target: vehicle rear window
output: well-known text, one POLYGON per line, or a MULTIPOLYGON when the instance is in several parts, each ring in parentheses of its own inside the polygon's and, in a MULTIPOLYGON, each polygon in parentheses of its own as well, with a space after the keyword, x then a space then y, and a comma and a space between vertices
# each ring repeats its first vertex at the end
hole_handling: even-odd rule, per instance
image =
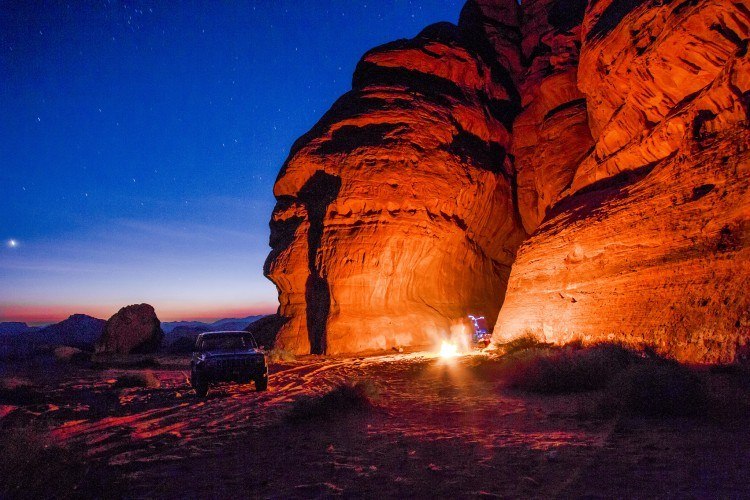
POLYGON ((256 344, 251 335, 235 334, 237 335, 214 335, 203 338, 200 343, 199 350, 207 351, 224 350, 236 350, 250 348, 255 348, 256 344))

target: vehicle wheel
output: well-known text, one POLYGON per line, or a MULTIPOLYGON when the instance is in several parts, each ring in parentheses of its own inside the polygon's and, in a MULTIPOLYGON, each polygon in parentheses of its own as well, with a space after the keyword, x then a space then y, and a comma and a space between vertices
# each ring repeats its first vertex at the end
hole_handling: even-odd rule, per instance
POLYGON ((208 392, 209 386, 208 382, 202 379, 202 377, 196 375, 191 378, 191 383, 198 397, 206 397, 208 392))
POLYGON ((264 378, 259 378, 255 380, 255 383, 256 391, 267 391, 268 381, 267 377, 262 377, 264 378))

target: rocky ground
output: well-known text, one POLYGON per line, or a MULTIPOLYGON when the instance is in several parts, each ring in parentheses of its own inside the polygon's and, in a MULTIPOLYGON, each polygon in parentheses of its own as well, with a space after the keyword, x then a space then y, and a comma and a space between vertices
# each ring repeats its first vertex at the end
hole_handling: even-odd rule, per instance
MULTIPOLYGON (((660 418, 600 414, 595 409, 600 392, 542 396, 512 389, 493 373, 493 360, 473 355, 446 362, 428 354, 413 353, 354 358, 310 357, 273 365, 268 392, 257 393, 252 386, 228 386, 212 391, 207 399, 195 398, 187 382, 188 365, 184 358, 164 358, 153 368, 98 369, 53 365, 4 366, 0 405, 0 439, 4 440, 3 472, 25 477, 8 478, 4 496, 34 496, 51 491, 60 496, 141 497, 425 497, 445 496, 558 497, 743 497, 750 494, 750 439, 744 416, 660 418), (300 411, 300 400, 316 402, 335 387, 355 381, 368 381, 364 403, 344 411, 346 398, 316 411, 300 411), (34 455, 36 449, 58 448, 77 455, 87 466, 56 479, 55 469, 34 455), (151 387, 117 387, 133 379, 151 387), (31 476, 47 477, 42 485, 31 476), (34 448, 34 440, 43 440, 43 446, 34 448)), ((732 373, 705 373, 712 386, 739 387, 732 373)))

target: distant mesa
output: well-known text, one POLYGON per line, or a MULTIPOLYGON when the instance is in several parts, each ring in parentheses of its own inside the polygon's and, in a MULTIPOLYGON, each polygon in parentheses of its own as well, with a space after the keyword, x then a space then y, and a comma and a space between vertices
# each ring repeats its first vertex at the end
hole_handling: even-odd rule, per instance
POLYGON ((206 331, 227 330, 243 330, 264 315, 253 315, 242 318, 224 318, 210 323, 197 321, 159 322, 153 307, 147 304, 125 306, 107 321, 82 314, 74 314, 62 321, 45 327, 34 327, 22 322, 0 322, 0 359, 10 358, 25 359, 39 355, 47 355, 53 352, 58 357, 61 347, 73 348, 77 351, 107 355, 138 354, 152 353, 161 350, 168 353, 183 354, 191 352, 198 334, 206 331))
POLYGON ((73 347, 88 351, 93 351, 95 343, 101 336, 104 330, 106 321, 83 314, 73 314, 67 319, 55 324, 46 327, 39 331, 37 335, 39 339, 50 345, 61 345, 73 347))
POLYGON ((148 304, 138 304, 123 307, 107 321, 102 335, 95 345, 95 353, 109 355, 147 354, 156 352, 161 345, 164 334, 161 327, 161 323, 158 318, 153 307, 148 304))
POLYGON ((262 317, 248 325, 244 330, 252 333, 259 346, 269 349, 275 347, 275 342, 279 331, 287 320, 278 314, 273 314, 262 317))
POLYGON ((164 343, 166 351, 175 354, 184 354, 192 351, 198 334, 209 331, 239 331, 244 330, 251 324, 264 317, 263 315, 253 315, 242 318, 225 318, 209 323, 194 321, 162 322, 161 326, 165 333, 164 343))
POLYGON ((6 322, 0 323, 0 338, 7 342, 13 342, 19 344, 30 344, 54 346, 68 346, 87 351, 92 351, 96 342, 102 335, 106 321, 82 314, 74 314, 62 321, 45 327, 33 327, 21 322, 6 322))
POLYGON ((82 314, 75 314, 60 322, 44 327, 32 327, 20 322, 12 322, 0 323, 0 359, 14 359, 25 360, 39 355, 43 356, 48 355, 56 348, 64 346, 77 351, 92 352, 96 342, 102 335, 106 321, 82 314))
POLYGON ((227 331, 236 330, 242 330, 251 323, 263 317, 263 315, 253 315, 242 318, 224 318, 213 322, 187 321, 161 322, 161 327, 165 334, 194 331, 201 330, 205 331, 214 330, 223 330, 227 331))
POLYGON ((35 332, 40 330, 40 327, 33 327, 23 322, 0 322, 0 336, 22 334, 35 332))

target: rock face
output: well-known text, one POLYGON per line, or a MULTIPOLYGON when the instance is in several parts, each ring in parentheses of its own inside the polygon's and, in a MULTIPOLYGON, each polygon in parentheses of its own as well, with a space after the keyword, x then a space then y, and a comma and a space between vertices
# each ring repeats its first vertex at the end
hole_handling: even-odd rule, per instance
POLYGON ((264 272, 279 289, 278 346, 299 353, 335 353, 424 344, 465 327, 467 314, 484 315, 492 325, 502 305, 494 336, 501 341, 531 332, 552 341, 613 339, 649 344, 684 360, 729 361, 750 336, 749 287, 748 114, 750 110, 750 76, 747 51, 750 12, 744 3, 728 0, 649 1, 645 0, 523 0, 470 0, 463 9, 458 26, 443 23, 429 27, 414 39, 389 43, 367 53, 356 68, 352 91, 342 97, 311 131, 296 142, 274 186, 277 203, 271 222, 271 248, 264 272))
POLYGON ((583 23, 578 85, 586 99, 589 125, 596 146, 577 166, 565 195, 519 252, 494 336, 501 341, 527 332, 561 343, 576 338, 592 341, 609 339, 635 344, 649 344, 664 353, 688 361, 730 362, 750 339, 750 167, 748 116, 750 101, 750 69, 747 52, 750 12, 743 2, 722 1, 656 2, 601 0, 589 7, 583 23))
MULTIPOLYGON (((336 353, 389 348, 398 345, 426 345, 464 324, 467 313, 496 317, 518 244, 525 238, 514 204, 513 171, 507 152, 510 147, 510 124, 519 103, 508 70, 498 63, 493 47, 479 45, 464 35, 471 22, 467 21, 459 28, 448 23, 431 26, 413 40, 401 40, 373 49, 361 59, 353 79, 353 90, 341 98, 311 131, 297 141, 274 186, 278 202, 272 218, 271 251, 265 273, 279 287, 280 315, 289 319, 281 328, 276 345, 293 352, 336 353)), ((515 0, 501 2, 514 20, 515 0)))
POLYGON ((525 230, 530 234, 537 228, 549 210, 562 196, 571 183, 578 164, 591 151, 593 140, 589 131, 586 100, 577 86, 581 28, 586 2, 578 0, 539 0, 525 3, 522 24, 522 56, 526 66, 519 83, 523 109, 513 123, 512 155, 514 155, 518 189, 518 203, 525 230))
POLYGON ((130 305, 122 308, 106 322, 103 334, 97 342, 95 352, 99 354, 117 354, 121 355, 151 353, 158 349, 162 341, 164 333, 161 328, 161 323, 156 315, 153 307, 147 304, 130 305))

